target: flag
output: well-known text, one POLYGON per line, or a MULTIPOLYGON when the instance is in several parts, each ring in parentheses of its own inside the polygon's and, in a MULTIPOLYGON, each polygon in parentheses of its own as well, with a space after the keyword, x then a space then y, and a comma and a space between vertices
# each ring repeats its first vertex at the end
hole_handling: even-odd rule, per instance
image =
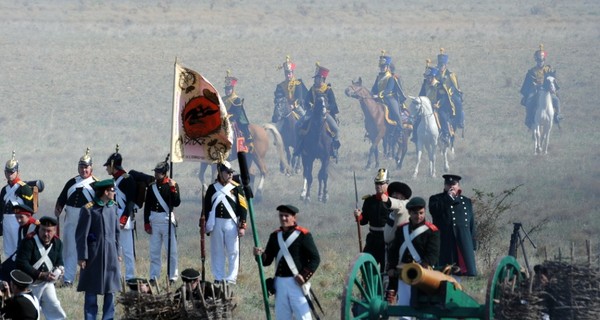
POLYGON ((175 62, 172 122, 171 156, 172 162, 197 161, 213 163, 227 158, 232 147, 233 135, 225 106, 219 94, 215 88, 209 81, 196 71, 184 67, 175 62))

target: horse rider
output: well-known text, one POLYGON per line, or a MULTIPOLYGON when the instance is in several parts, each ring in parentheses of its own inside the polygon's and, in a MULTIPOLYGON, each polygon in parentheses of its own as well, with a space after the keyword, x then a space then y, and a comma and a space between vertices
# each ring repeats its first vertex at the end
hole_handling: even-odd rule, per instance
POLYGON ((379 65, 380 71, 376 78, 373 86, 371 92, 376 100, 386 105, 391 116, 391 120, 395 122, 397 130, 401 130, 403 120, 401 108, 404 109, 404 103, 407 98, 403 91, 399 78, 394 72, 395 69, 390 56, 385 55, 385 51, 382 51, 382 54, 379 58, 379 65))
MULTIPOLYGON (((435 110, 439 108, 439 103, 438 94, 440 83, 436 77, 439 73, 439 69, 436 67, 430 65, 431 61, 430 59, 426 59, 426 66, 424 74, 423 73, 424 79, 418 96, 424 96, 428 97, 434 109, 435 110)), ((414 119, 413 132, 411 140, 415 143, 417 143, 417 130, 419 123, 420 125, 421 118, 416 115, 413 115, 414 119)))
POLYGON ((444 48, 440 48, 440 53, 437 57, 437 67, 439 71, 436 78, 439 82, 438 99, 440 105, 439 110, 439 114, 442 133, 442 137, 447 138, 451 137, 450 125, 452 125, 452 129, 457 128, 464 128, 464 114, 462 104, 463 103, 462 92, 459 86, 456 74, 448 69, 447 65, 449 58, 445 52, 444 48))
POLYGON ((249 124, 250 124, 243 105, 244 100, 237 95, 235 89, 238 79, 235 77, 231 76, 229 69, 225 78, 225 94, 222 98, 228 112, 231 116, 231 121, 235 122, 238 128, 241 132, 243 136, 243 142, 238 138, 237 150, 241 151, 247 148, 248 152, 252 152, 254 146, 253 143, 253 137, 249 130, 249 124))
POLYGON ((296 68, 296 64, 292 62, 290 56, 286 56, 286 60, 281 67, 284 71, 285 80, 279 83, 276 88, 274 94, 274 103, 275 107, 272 118, 272 122, 275 123, 279 121, 277 114, 278 113, 277 108, 278 104, 283 100, 286 104, 290 106, 290 109, 301 117, 305 114, 304 106, 304 102, 308 93, 308 90, 302 80, 296 78, 294 72, 296 68))
MULTIPOLYGON (((534 52, 534 58, 536 62, 536 66, 528 70, 520 91, 523 97, 521 101, 521 104, 526 107, 526 114, 525 123, 531 130, 534 120, 537 99, 537 95, 547 76, 551 75, 556 78, 556 71, 549 65, 545 64, 547 53, 544 49, 543 44, 540 44, 539 49, 534 52)), ((558 124, 563 117, 560 113, 560 101, 555 91, 550 93, 555 113, 554 118, 554 122, 558 124)), ((558 85, 556 85, 556 90, 559 90, 558 85)))
POLYGON ((308 125, 313 114, 316 103, 322 103, 326 112, 324 116, 328 126, 328 130, 332 139, 332 155, 336 160, 338 157, 338 150, 341 145, 339 141, 339 129, 338 124, 339 120, 337 116, 339 111, 331 85, 326 83, 326 79, 329 73, 329 69, 322 67, 317 61, 313 87, 310 88, 305 104, 306 114, 296 123, 297 139, 297 146, 294 151, 295 155, 299 154, 303 146, 305 136, 308 130, 308 125))

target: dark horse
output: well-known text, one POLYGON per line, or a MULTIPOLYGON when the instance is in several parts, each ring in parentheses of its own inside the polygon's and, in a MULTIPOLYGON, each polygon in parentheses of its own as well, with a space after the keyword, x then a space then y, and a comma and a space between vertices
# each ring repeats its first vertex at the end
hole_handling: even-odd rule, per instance
POLYGON ((316 159, 320 159, 321 165, 318 175, 319 188, 318 191, 318 201, 326 203, 328 199, 327 183, 328 179, 328 167, 330 163, 330 157, 332 149, 332 139, 328 132, 325 118, 326 114, 325 102, 323 98, 316 99, 308 125, 302 146, 301 155, 302 159, 304 183, 300 199, 310 203, 310 191, 313 180, 312 174, 313 164, 316 159))
POLYGON ((379 145, 383 139, 388 145, 388 149, 397 151, 392 151, 398 170, 402 167, 403 161, 407 152, 408 143, 408 139, 412 130, 408 128, 404 128, 401 130, 395 130, 396 126, 392 126, 386 121, 385 106, 374 99, 368 89, 362 85, 362 80, 360 77, 357 81, 352 81, 352 84, 346 88, 345 93, 348 97, 355 98, 359 100, 365 119, 366 136, 371 142, 366 168, 370 168, 374 157, 376 167, 379 167, 379 145))
MULTIPOLYGON (((247 161, 249 169, 253 163, 255 163, 260 173, 258 185, 254 193, 254 198, 257 202, 261 200, 264 186, 264 181, 267 174, 266 157, 270 142, 267 131, 271 132, 274 138, 274 144, 277 149, 280 163, 286 170, 289 170, 289 166, 285 158, 282 145, 283 145, 281 136, 275 126, 271 124, 263 124, 262 126, 254 124, 249 124, 249 130, 254 138, 254 148, 247 155, 247 161)), ((203 162, 201 163, 199 177, 204 186, 204 177, 208 164, 203 162)), ((228 161, 233 161, 237 159, 237 147, 234 142, 228 161)), ((216 166, 212 165, 213 177, 216 177, 216 166)))
MULTIPOLYGON (((299 106, 290 105, 286 97, 281 97, 276 99, 272 118, 272 122, 276 124, 283 141, 283 147, 285 151, 287 160, 294 172, 293 173, 298 173, 300 165, 299 156, 293 156, 293 150, 296 146, 297 139, 296 138, 296 124, 304 113, 304 110, 299 106)), ((285 172, 284 167, 280 165, 280 171, 287 174, 291 174, 292 172, 285 172)))

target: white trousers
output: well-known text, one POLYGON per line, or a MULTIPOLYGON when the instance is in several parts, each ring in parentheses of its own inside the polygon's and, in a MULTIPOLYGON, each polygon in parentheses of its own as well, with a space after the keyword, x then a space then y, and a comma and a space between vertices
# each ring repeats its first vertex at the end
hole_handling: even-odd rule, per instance
POLYGON ((77 267, 77 252, 75 236, 76 229, 79 219, 81 208, 66 206, 65 211, 64 226, 61 224, 61 233, 63 244, 63 258, 65 271, 63 281, 73 283, 76 277, 77 267))
MULTIPOLYGON (((19 225, 16 219, 15 214, 3 214, 3 250, 5 257, 12 255, 17 250, 18 238, 18 233, 19 225)), ((11 258, 15 262, 16 255, 11 258)))
POLYGON ((47 320, 67 319, 65 312, 63 310, 56 294, 56 291, 54 283, 48 282, 41 282, 30 285, 33 295, 39 300, 41 311, 47 320))
POLYGON ((167 253, 168 251, 168 241, 169 225, 171 228, 171 253, 169 258, 171 270, 170 269, 169 280, 177 280, 178 276, 177 263, 178 258, 177 249, 177 243, 175 235, 176 230, 172 223, 168 223, 168 214, 164 212, 159 212, 151 211, 150 218, 150 222, 152 229, 152 234, 150 240, 150 279, 160 279, 161 267, 162 267, 161 252, 163 244, 167 253))
MULTIPOLYGON (((403 281, 402 280, 398 280, 397 301, 397 305, 402 306, 410 306, 411 295, 411 291, 412 287, 403 281)), ((409 320, 414 319, 411 317, 400 317, 400 319, 409 320)))
POLYGON ((134 250, 133 229, 120 229, 120 237, 119 241, 121 246, 121 250, 124 264, 125 264, 125 280, 127 280, 135 278, 135 263, 134 250))
POLYGON ((275 277, 275 319, 280 320, 300 319, 303 320, 312 320, 310 308, 300 286, 293 277, 275 277))
POLYGON ((228 282, 234 283, 236 282, 239 269, 239 247, 238 228, 236 224, 232 219, 216 218, 214 228, 210 236, 211 267, 211 271, 216 281, 220 281, 224 280, 228 282), (226 261, 228 264, 229 270, 226 269, 226 261))

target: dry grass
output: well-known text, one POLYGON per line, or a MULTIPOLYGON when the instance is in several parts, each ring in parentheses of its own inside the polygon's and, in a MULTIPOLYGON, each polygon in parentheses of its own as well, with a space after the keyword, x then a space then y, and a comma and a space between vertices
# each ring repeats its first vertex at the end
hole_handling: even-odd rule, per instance
MULTIPOLYGON (((463 175, 466 196, 473 195, 473 189, 496 193, 517 185, 523 185, 513 197, 517 205, 497 232, 504 236, 497 245, 505 253, 513 222, 521 222, 528 229, 547 217, 551 219, 545 229, 534 236, 538 243, 551 244, 597 237, 600 178, 597 162, 600 155, 596 125, 600 119, 594 103, 600 100, 595 74, 600 35, 597 25, 600 3, 587 1, 502 2, 425 1, 410 3, 389 0, 377 2, 311 1, 301 4, 285 1, 213 1, 209 3, 190 1, 56 1, 45 3, 0 1, 0 55, 2 111, 0 118, 0 159, 8 159, 12 149, 16 150, 24 179, 44 179, 48 188, 42 195, 41 214, 49 214, 64 183, 76 173, 76 162, 87 146, 91 146, 98 177, 107 177, 101 164, 119 142, 127 169, 149 170, 167 154, 174 57, 220 86, 228 68, 240 79, 237 92, 245 98, 250 120, 257 123, 270 121, 274 86, 283 78, 277 67, 289 53, 298 65, 297 74, 310 84, 315 60, 331 70, 330 76, 342 113, 340 163, 330 168, 330 202, 302 204, 298 201, 302 178, 281 176, 274 160, 270 160, 264 201, 254 206, 261 242, 277 225, 273 208, 283 201, 300 205, 300 222, 313 231, 324 261, 313 282, 330 319, 338 317, 340 297, 348 264, 357 252, 356 227, 350 215, 354 205, 351 172, 356 171, 360 194, 371 193, 374 169, 364 170, 367 142, 363 140, 362 116, 356 100, 345 97, 342 90, 360 75, 368 86, 374 81, 380 49, 386 49, 394 58, 408 94, 417 94, 426 57, 433 59, 442 45, 450 55, 450 68, 457 72, 466 97, 467 130, 464 139, 458 139, 456 153, 450 163, 452 172, 463 175), (532 55, 539 42, 545 43, 550 63, 558 70, 565 121, 562 130, 553 129, 548 157, 533 156, 533 142, 522 124, 524 114, 518 93, 525 70, 532 66, 532 55)), ((197 163, 175 164, 175 178, 182 186, 183 203, 179 209, 180 269, 191 266, 200 267, 197 219, 200 209, 197 163)), ((263 314, 256 265, 250 254, 251 236, 242 242, 242 270, 238 287, 238 316, 263 314)), ((63 288, 58 293, 71 319, 82 317, 82 295, 63 288)), ((415 195, 427 197, 442 190, 442 179, 422 177, 410 183, 415 195)), ((408 180, 415 162, 412 145, 402 171, 395 170, 391 161, 383 161, 393 180, 408 180)), ((138 245, 138 275, 148 275, 148 237, 140 231, 138 245)), ((481 278, 466 282, 474 296, 485 296, 481 278)))

